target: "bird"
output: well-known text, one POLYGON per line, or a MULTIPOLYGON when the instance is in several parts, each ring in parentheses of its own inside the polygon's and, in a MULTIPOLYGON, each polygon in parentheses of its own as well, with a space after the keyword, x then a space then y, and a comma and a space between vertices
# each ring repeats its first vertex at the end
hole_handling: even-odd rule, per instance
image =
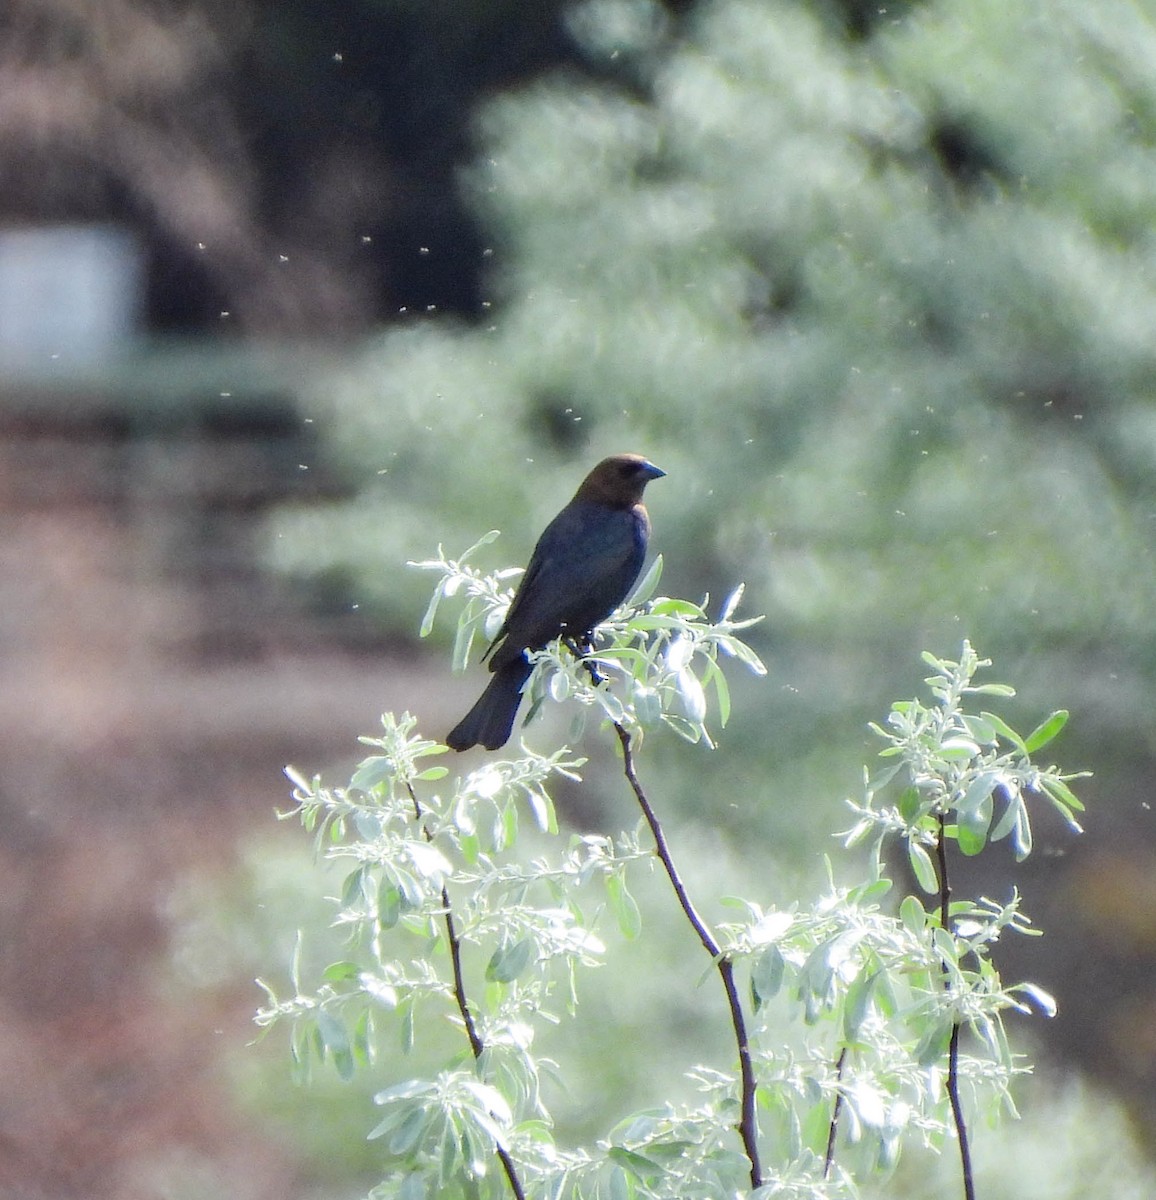
POLYGON ((523 689, 532 669, 525 652, 539 650, 560 636, 576 646, 588 646, 594 626, 607 618, 627 596, 643 565, 650 533, 650 519, 641 497, 648 483, 667 474, 640 454, 619 454, 603 459, 588 473, 571 500, 546 527, 537 542, 501 627, 483 656, 494 675, 476 703, 446 738, 447 746, 460 752, 479 744, 490 751, 502 747, 510 737, 523 689))

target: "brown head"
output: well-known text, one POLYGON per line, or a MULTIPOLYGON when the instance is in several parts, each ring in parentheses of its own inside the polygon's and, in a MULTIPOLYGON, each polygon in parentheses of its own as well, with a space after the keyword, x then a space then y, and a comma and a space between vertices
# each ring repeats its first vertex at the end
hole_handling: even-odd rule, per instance
POLYGON ((643 457, 635 454, 620 454, 603 459, 585 478, 573 499, 598 503, 615 508, 631 508, 641 501, 644 489, 649 482, 666 474, 643 457))

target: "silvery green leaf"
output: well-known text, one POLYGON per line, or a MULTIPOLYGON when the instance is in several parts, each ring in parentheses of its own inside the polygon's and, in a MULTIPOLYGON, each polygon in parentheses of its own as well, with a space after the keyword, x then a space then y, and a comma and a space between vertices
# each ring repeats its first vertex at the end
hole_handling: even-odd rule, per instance
POLYGON ((688 668, 678 671, 676 682, 686 715, 694 723, 701 724, 705 718, 707 709, 705 695, 701 684, 695 675, 688 668))

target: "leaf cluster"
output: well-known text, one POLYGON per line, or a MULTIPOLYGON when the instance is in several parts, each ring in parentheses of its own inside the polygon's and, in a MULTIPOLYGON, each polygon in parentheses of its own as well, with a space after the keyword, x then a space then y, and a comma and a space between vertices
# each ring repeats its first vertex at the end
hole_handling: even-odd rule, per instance
MULTIPOLYGON (((584 715, 591 710, 640 734, 663 724, 688 741, 715 746, 706 724, 708 712, 707 688, 713 689, 719 725, 725 727, 731 711, 730 689, 720 660, 734 659, 760 677, 766 674, 765 664, 739 635, 763 618, 734 619, 745 590, 741 584, 725 599, 717 619, 708 618, 709 595, 700 603, 653 595, 662 575, 663 559, 658 555, 623 605, 597 628, 601 644, 590 655, 576 656, 572 645, 560 640, 528 655, 535 668, 523 691, 529 698, 525 723, 533 719, 547 698, 558 703, 573 698, 582 707, 569 735, 572 742, 582 737, 584 715)), ((498 536, 492 531, 458 558, 449 560, 439 546, 438 558, 408 564, 441 574, 421 625, 422 637, 431 634, 442 599, 460 594, 467 598, 456 623, 453 657, 454 669, 464 670, 479 634, 487 643, 497 634, 513 597, 513 589, 503 585, 518 569, 506 569, 485 575, 467 561, 498 536)))
POLYGON ((864 803, 852 806, 860 818, 847 837, 848 846, 871 837, 877 859, 887 833, 899 834, 905 842, 910 867, 925 892, 934 893, 942 886, 929 852, 943 832, 967 857, 980 853, 988 843, 1010 837, 1017 860, 1022 861, 1032 850, 1032 832, 1027 798, 1039 796, 1057 810, 1074 833, 1082 832, 1075 815, 1084 809, 1068 783, 1079 775, 1064 775, 1053 766, 1041 768, 1030 757, 1050 743, 1066 725, 1069 713, 1058 709, 1023 738, 1001 716, 986 710, 965 712, 965 696, 1014 697, 1014 688, 1000 683, 973 683, 975 672, 991 663, 980 659, 965 640, 959 663, 923 656, 935 672, 925 680, 935 702, 929 706, 914 700, 893 704, 885 727, 873 724, 874 731, 888 743, 880 755, 897 761, 866 780, 864 803), (875 799, 899 779, 906 784, 892 804, 879 807, 875 799))

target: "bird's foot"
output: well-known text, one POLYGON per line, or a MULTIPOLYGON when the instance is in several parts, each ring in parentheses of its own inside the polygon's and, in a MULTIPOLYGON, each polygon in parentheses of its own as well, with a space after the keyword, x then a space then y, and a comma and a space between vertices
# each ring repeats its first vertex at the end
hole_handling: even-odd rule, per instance
POLYGON ((594 686, 599 686, 607 682, 607 676, 602 673, 597 663, 588 657, 594 650, 593 640, 587 636, 580 638, 569 637, 563 640, 570 650, 584 665, 592 680, 594 686))

